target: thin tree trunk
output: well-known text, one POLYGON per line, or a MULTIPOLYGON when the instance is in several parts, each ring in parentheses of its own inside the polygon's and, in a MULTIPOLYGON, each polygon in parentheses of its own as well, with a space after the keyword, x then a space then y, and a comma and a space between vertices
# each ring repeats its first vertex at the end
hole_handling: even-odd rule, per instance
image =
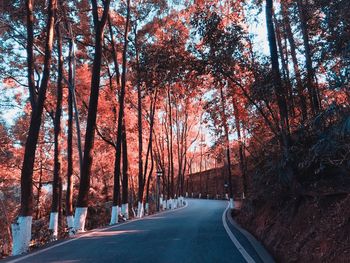
POLYGON ((223 123, 224 129, 225 142, 226 152, 227 161, 228 181, 229 192, 230 204, 230 208, 233 209, 233 189, 232 180, 231 161, 230 152, 229 135, 229 131, 226 114, 225 109, 225 99, 222 85, 220 85, 220 89, 221 107, 221 115, 223 123))
POLYGON ((57 240, 58 230, 58 223, 59 201, 59 197, 60 191, 59 191, 61 163, 60 162, 60 150, 59 139, 61 131, 61 121, 62 105, 63 89, 62 85, 63 67, 62 42, 61 34, 60 29, 60 24, 58 21, 56 24, 56 32, 58 56, 58 68, 57 89, 56 108, 55 112, 54 125, 54 170, 52 188, 52 204, 51 209, 49 229, 53 230, 53 238, 57 240))
MULTIPOLYGON (((61 8, 64 15, 64 20, 65 28, 69 34, 69 72, 68 81, 64 78, 69 88, 69 93, 71 97, 72 103, 72 111, 74 108, 74 115, 76 127, 77 143, 78 152, 79 156, 79 169, 81 174, 83 158, 81 138, 81 132, 79 118, 79 113, 77 105, 75 89, 75 81, 76 65, 76 61, 74 43, 74 36, 72 30, 72 28, 66 13, 66 9, 64 7, 61 1, 61 8)), ((73 114, 72 117, 73 120, 73 114)))
POLYGON ((273 14, 274 24, 275 22, 276 38, 282 66, 282 70, 283 74, 284 82, 282 85, 286 86, 286 98, 288 98, 288 101, 289 111, 294 118, 295 115, 294 104, 294 100, 293 96, 292 87, 289 74, 288 61, 286 61, 284 54, 284 50, 282 42, 282 36, 279 24, 275 14, 273 14))
POLYGON ((28 78, 29 96, 32 109, 33 110, 34 110, 36 103, 35 83, 34 76, 34 64, 35 66, 34 59, 33 49, 34 43, 34 28, 33 30, 34 21, 33 10, 34 0, 27 0, 26 2, 27 14, 27 45, 26 49, 27 55, 27 68, 28 66, 27 72, 28 78))
POLYGON ((72 30, 70 25, 64 8, 62 7, 64 13, 65 19, 65 27, 69 34, 69 49, 68 72, 68 87, 69 85, 68 94, 68 116, 67 139, 67 179, 66 202, 65 213, 69 234, 72 235, 74 230, 73 207, 73 109, 75 104, 76 121, 77 133, 78 146, 79 160, 79 170, 81 173, 82 163, 82 153, 81 149, 80 128, 78 116, 78 112, 76 107, 74 89, 75 91, 75 62, 74 43, 72 30))
POLYGON ((278 56, 277 49, 274 27, 272 19, 273 0, 266 0, 266 20, 268 36, 269 45, 271 56, 272 71, 274 84, 275 94, 277 98, 277 103, 279 110, 280 132, 279 140, 283 159, 286 163, 283 170, 283 178, 289 186, 294 185, 295 177, 290 163, 289 144, 289 125, 287 105, 286 98, 286 93, 281 83, 281 78, 279 70, 278 56))
POLYGON ((166 136, 167 148, 167 162, 168 160, 167 167, 167 188, 167 200, 170 200, 171 198, 170 180, 171 170, 170 160, 171 156, 170 145, 169 130, 166 124, 168 117, 168 107, 166 104, 165 108, 166 114, 166 119, 164 122, 166 136))
POLYGON ((302 81, 296 53, 296 46, 291 27, 291 24, 289 18, 288 11, 286 3, 283 1, 281 2, 282 8, 283 23, 285 27, 285 31, 287 35, 288 41, 290 45, 291 57, 292 59, 294 72, 296 80, 298 94, 299 100, 299 104, 301 109, 302 117, 302 122, 303 122, 308 119, 307 118, 307 106, 306 101, 303 90, 303 85, 302 81))
POLYGON ((317 86, 315 80, 316 76, 312 65, 312 58, 310 45, 309 40, 307 20, 305 7, 302 0, 296 0, 297 4, 300 22, 301 31, 303 39, 304 50, 305 54, 305 62, 307 73, 307 84, 309 93, 309 97, 312 108, 314 115, 318 113, 320 109, 319 99, 318 98, 316 88, 317 90, 317 86))
MULTIPOLYGON (((73 89, 69 88, 68 93, 68 116, 67 139, 67 179, 66 202, 66 213, 68 228, 73 228, 72 215, 73 217, 73 97, 72 90, 73 89)), ((70 85, 74 84, 73 83, 73 77, 72 52, 73 41, 69 41, 69 46, 70 53, 69 60, 69 73, 68 71, 70 85)))
POLYGON ((43 171, 42 154, 42 150, 40 147, 40 162, 39 179, 37 193, 37 197, 36 204, 37 206, 35 219, 39 219, 41 215, 40 212, 40 199, 42 188, 42 181, 43 171))
POLYGON ((135 31, 135 43, 136 57, 137 73, 136 71, 137 79, 137 109, 138 131, 138 183, 139 181, 138 196, 139 207, 138 216, 141 217, 143 216, 139 213, 143 210, 140 206, 143 206, 143 196, 145 180, 143 174, 143 160, 142 156, 143 152, 143 147, 142 120, 142 106, 141 87, 141 83, 139 73, 140 75, 139 60, 139 56, 137 38, 137 34, 135 31))
MULTIPOLYGON (((127 0, 127 10, 125 27, 124 32, 124 37, 122 61, 121 87, 120 89, 119 102, 118 123, 117 128, 117 136, 115 156, 114 173, 113 201, 113 206, 116 210, 119 203, 120 191, 121 158, 123 134, 123 128, 124 110, 124 106, 126 83, 126 69, 127 65, 126 64, 128 40, 129 25, 130 17, 130 0, 127 0)), ((118 223, 112 211, 111 224, 118 223)))
POLYGON ((127 220, 129 216, 128 209, 128 201, 129 203, 128 196, 128 158, 127 141, 125 124, 125 120, 124 118, 122 129, 122 150, 123 164, 123 168, 122 173, 123 171, 122 180, 122 206, 124 206, 123 210, 124 216, 125 216, 127 220))
POLYGON ((152 176, 154 168, 154 162, 153 149, 151 149, 151 154, 150 152, 151 158, 151 165, 147 180, 146 195, 146 201, 147 207, 145 208, 147 208, 146 212, 149 213, 148 208, 149 210, 148 204, 149 206, 149 199, 150 187, 150 183, 152 179, 152 176))
MULTIPOLYGON (((150 108, 150 115, 149 113, 150 123, 149 138, 146 156, 145 158, 145 162, 144 171, 142 177, 142 186, 140 187, 143 187, 140 191, 144 192, 144 189, 146 181, 148 165, 148 161, 150 154, 151 156, 151 168, 153 171, 153 146, 152 148, 153 142, 153 128, 154 122, 155 108, 157 96, 157 88, 154 93, 154 97, 151 99, 150 108)), ((150 177, 147 181, 146 192, 148 196, 147 190, 148 192, 149 190, 149 183, 150 177)), ((148 204, 148 197, 146 197, 146 201, 148 204)), ((138 201, 143 202, 143 200, 139 201, 141 200, 138 201)), ((148 175, 151 176, 151 173, 148 175)))
POLYGON ((233 95, 232 99, 233 107, 234 111, 235 123, 237 134, 237 138, 239 146, 238 154, 239 156, 239 165, 243 181, 243 195, 246 196, 248 191, 247 178, 245 171, 244 164, 244 152, 242 140, 240 122, 240 116, 239 109, 237 103, 233 95))
POLYGON ((278 54, 277 49, 275 33, 272 18, 272 11, 273 7, 272 4, 272 0, 266 0, 266 19, 268 35, 269 44, 271 56, 272 71, 274 84, 275 94, 277 98, 277 102, 279 110, 280 119, 281 135, 281 140, 285 155, 289 146, 289 141, 288 137, 289 133, 289 125, 288 114, 285 89, 283 87, 279 70, 278 54))
POLYGON ((174 169, 173 150, 173 140, 172 121, 172 115, 171 96, 170 87, 168 87, 167 92, 168 99, 169 113, 168 117, 169 117, 169 140, 170 159, 170 175, 171 179, 170 186, 170 195, 173 200, 174 196, 174 169))

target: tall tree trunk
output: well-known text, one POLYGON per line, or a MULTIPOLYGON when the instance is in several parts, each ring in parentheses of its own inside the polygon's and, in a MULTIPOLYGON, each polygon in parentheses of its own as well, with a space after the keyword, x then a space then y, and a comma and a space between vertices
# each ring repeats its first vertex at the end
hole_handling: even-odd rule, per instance
POLYGON ((26 0, 27 16, 27 44, 26 48, 27 56, 27 68, 28 66, 27 72, 28 78, 29 96, 32 110, 34 110, 36 103, 35 83, 34 76, 34 64, 35 66, 34 59, 33 49, 34 43, 34 19, 33 10, 34 0, 26 0))
POLYGON ((282 179, 286 181, 290 185, 295 178, 290 164, 289 147, 289 126, 287 104, 286 97, 286 93, 283 87, 281 82, 281 78, 279 70, 279 66, 277 48, 274 27, 272 19, 273 1, 271 0, 266 0, 266 20, 268 36, 269 45, 271 57, 272 70, 275 93, 277 99, 277 103, 279 110, 280 132, 279 141, 280 139, 280 145, 284 162, 286 163, 284 169, 281 173, 282 175, 282 179))
POLYGON ((151 151, 150 155, 151 159, 151 165, 147 180, 146 195, 146 214, 149 214, 149 198, 150 188, 150 184, 152 180, 152 176, 154 168, 154 159, 152 145, 151 146, 151 151))
POLYGON ((167 174, 166 178, 167 182, 166 184, 167 188, 167 200, 168 202, 171 198, 170 180, 171 172, 171 167, 170 162, 171 157, 170 142, 169 134, 170 132, 168 128, 167 121, 169 112, 168 111, 168 107, 166 104, 165 108, 166 116, 166 120, 164 120, 165 131, 167 146, 167 174))
POLYGON ((52 235, 53 239, 57 239, 58 235, 58 221, 59 199, 59 190, 61 165, 60 160, 60 150, 59 139, 61 131, 61 121, 62 105, 63 87, 62 87, 63 69, 62 41, 60 29, 60 24, 58 21, 56 25, 57 51, 58 49, 58 68, 57 89, 56 108, 55 112, 54 125, 54 170, 52 188, 52 204, 51 208, 49 229, 52 230, 52 235))
POLYGON ((137 34, 135 31, 135 42, 137 73, 136 71, 137 79, 137 103, 138 137, 138 180, 139 184, 138 193, 138 217, 142 217, 143 211, 143 198, 144 186, 145 182, 143 174, 143 160, 142 156, 143 152, 143 147, 142 120, 142 106, 141 83, 139 73, 140 75, 139 60, 139 55, 137 38, 137 34))
POLYGON ((244 151, 243 146, 241 133, 240 116, 239 109, 237 103, 233 95, 232 100, 234 112, 235 121, 235 125, 237 133, 237 138, 239 147, 238 151, 239 159, 239 165, 243 181, 243 196, 246 196, 248 192, 247 177, 245 172, 244 155, 244 151))
POLYGON ((172 200, 174 197, 174 169, 173 150, 173 138, 172 123, 173 123, 172 119, 172 115, 171 96, 170 87, 168 87, 167 92, 168 99, 169 115, 168 114, 169 120, 169 142, 170 160, 170 196, 172 200))
POLYGON ((122 61, 121 87, 120 89, 119 100, 118 122, 117 129, 117 136, 115 156, 114 173, 113 201, 112 214, 110 224, 114 224, 118 222, 117 212, 118 208, 120 192, 120 178, 121 170, 120 172, 121 164, 121 156, 123 123, 124 115, 124 106, 126 83, 126 70, 128 38, 129 27, 130 15, 130 0, 127 0, 127 10, 125 27, 124 32, 124 37, 122 61))
POLYGON ((220 85, 220 94, 221 110, 220 110, 224 128, 225 143, 227 162, 226 160, 227 165, 228 179, 229 195, 230 201, 230 208, 232 209, 234 208, 233 193, 232 177, 231 164, 230 150, 229 137, 229 129, 227 121, 227 118, 225 110, 225 99, 222 85, 220 85))
POLYGON ((125 123, 125 119, 123 120, 122 133, 122 148, 123 166, 122 185, 122 212, 123 216, 127 219, 129 218, 128 197, 128 160, 127 141, 125 123))
MULTIPOLYGON (((74 43, 74 35, 72 29, 71 23, 67 14, 67 9, 63 2, 64 1, 60 1, 60 7, 63 14, 63 19, 65 28, 68 33, 69 41, 69 56, 68 65, 69 69, 68 76, 68 82, 64 77, 64 79, 68 86, 72 105, 72 121, 73 119, 73 112, 74 114, 75 122, 76 126, 77 146, 79 157, 79 169, 81 174, 83 157, 82 151, 81 134, 79 118, 79 113, 77 105, 76 97, 75 92, 75 83, 76 65, 76 61, 74 43), (74 113, 73 111, 74 108, 74 113)), ((72 212, 71 216, 74 213, 72 212)), ((69 102, 69 97, 68 99, 69 102)))
POLYGON ((97 110, 99 93, 102 52, 104 28, 107 20, 109 9, 110 0, 105 0, 101 20, 99 18, 97 0, 92 0, 92 9, 95 34, 95 51, 92 71, 91 88, 89 106, 88 111, 84 150, 83 162, 80 179, 79 191, 75 216, 74 221, 74 226, 76 231, 84 231, 87 212, 88 201, 88 197, 90 186, 90 179, 92 160, 93 162, 92 150, 94 143, 94 137, 96 125, 97 110))
MULTIPOLYGON (((67 224, 70 234, 74 227, 73 222, 73 99, 72 88, 68 88, 68 116, 67 139, 67 179, 66 202, 66 212, 67 224)), ((73 42, 71 39, 69 42, 69 60, 68 81, 70 86, 74 87, 73 70, 73 42)))
MULTIPOLYGON (((122 169, 122 190, 121 211, 123 216, 126 220, 129 219, 129 206, 128 201, 129 203, 128 192, 128 161, 127 142, 126 131, 125 118, 123 118, 122 123, 122 139, 121 144, 122 144, 121 148, 122 152, 122 160, 123 164, 122 169)), ((111 41, 113 59, 116 75, 117 88, 121 86, 120 79, 120 74, 119 67, 117 59, 117 52, 116 50, 114 36, 111 23, 110 16, 108 16, 108 22, 111 41)), ((117 151, 117 146, 116 149, 117 151)), ((118 192, 120 191, 119 189, 118 192)))
POLYGON ((275 94, 277 98, 277 102, 279 110, 281 131, 281 135, 283 144, 283 147, 288 148, 289 144, 288 140, 289 128, 288 114, 286 96, 286 92, 282 84, 279 68, 278 55, 274 27, 272 19, 272 11, 273 7, 272 4, 272 0, 266 0, 266 19, 269 45, 271 58, 272 70, 274 84, 275 94))
POLYGON ((286 100, 288 97, 288 102, 287 106, 289 106, 289 111, 293 117, 295 116, 294 101, 292 87, 289 74, 288 62, 285 57, 284 52, 284 48, 282 42, 282 37, 281 28, 275 14, 273 14, 274 24, 275 22, 276 38, 282 66, 282 71, 283 75, 284 83, 281 84, 285 86, 286 94, 286 100))
POLYGON ((37 205, 35 219, 37 219, 37 220, 41 217, 40 204, 40 199, 43 183, 42 185, 43 170, 42 153, 42 149, 40 146, 39 150, 40 158, 39 179, 37 191, 36 204, 37 205))
POLYGON ((148 215, 149 205, 149 192, 150 182, 152 175, 154 167, 153 145, 153 131, 155 111, 156 102, 157 98, 158 91, 157 88, 154 92, 154 96, 151 99, 149 115, 150 120, 149 129, 149 137, 147 151, 145 159, 145 163, 143 175, 143 188, 145 185, 147 175, 148 165, 148 160, 150 156, 151 158, 151 164, 150 171, 148 175, 147 183, 146 188, 146 212, 148 215))
POLYGON ((307 21, 306 6, 304 5, 302 0, 296 0, 297 4, 300 22, 301 31, 303 39, 304 50, 305 54, 305 62, 307 73, 307 85, 309 93, 309 97, 312 108, 314 115, 318 113, 320 109, 319 98, 318 100, 317 90, 316 92, 317 86, 315 80, 316 76, 312 65, 312 57, 310 45, 309 41, 308 28, 307 21))
MULTIPOLYGON (((47 88, 50 76, 51 56, 54 34, 54 26, 56 9, 57 7, 56 0, 50 0, 48 4, 49 5, 48 9, 47 34, 45 42, 45 50, 43 75, 38 93, 37 101, 34 108, 32 110, 30 125, 26 142, 23 163, 21 173, 21 206, 20 215, 17 222, 17 225, 13 225, 13 236, 14 244, 12 252, 13 255, 17 255, 27 251, 29 247, 29 243, 31 238, 31 227, 33 208, 33 172, 36 150, 40 129, 47 88)), ((28 75, 28 83, 32 82, 31 75, 28 75)), ((28 34, 31 34, 32 28, 28 30, 28 34)), ((28 12, 33 9, 28 8, 28 12)), ((33 4, 31 1, 29 5, 33 4)))
POLYGON ((308 119, 307 118, 307 107, 306 100, 304 94, 304 90, 299 67, 296 52, 296 46, 291 27, 291 25, 288 13, 288 9, 286 3, 283 1, 281 2, 282 8, 283 23, 285 27, 285 31, 287 35, 288 41, 290 46, 291 56, 292 59, 294 72, 296 80, 299 102, 300 107, 302 116, 302 122, 303 122, 308 119))

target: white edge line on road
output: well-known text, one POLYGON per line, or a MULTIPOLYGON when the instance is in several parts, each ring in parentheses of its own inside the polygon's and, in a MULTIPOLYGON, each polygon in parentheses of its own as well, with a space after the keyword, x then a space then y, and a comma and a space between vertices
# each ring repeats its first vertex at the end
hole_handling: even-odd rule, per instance
POLYGON ((255 261, 248 253, 240 243, 231 231, 227 223, 226 216, 226 214, 229 209, 229 203, 228 205, 224 212, 223 211, 222 219, 223 225, 227 233, 231 240, 237 248, 240 253, 241 253, 243 257, 247 262, 248 263, 256 263, 255 261))
POLYGON ((157 216, 165 214, 172 212, 175 212, 183 209, 187 207, 188 205, 188 201, 185 202, 185 206, 172 210, 167 210, 156 213, 149 216, 146 216, 142 218, 139 218, 124 222, 124 223, 114 225, 99 229, 95 230, 92 230, 92 231, 85 234, 80 235, 54 245, 44 248, 32 253, 23 256, 6 262, 10 263, 14 263, 19 262, 26 259, 52 249, 66 244, 80 239, 84 237, 88 237, 93 235, 95 233, 100 232, 114 228, 116 228, 135 222, 147 219, 151 217, 157 216))

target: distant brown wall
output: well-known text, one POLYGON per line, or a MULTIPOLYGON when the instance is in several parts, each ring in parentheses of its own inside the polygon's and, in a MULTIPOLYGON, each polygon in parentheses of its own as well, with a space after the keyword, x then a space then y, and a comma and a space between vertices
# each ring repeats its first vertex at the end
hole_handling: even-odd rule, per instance
MULTIPOLYGON (((188 192, 190 198, 192 196, 192 192, 194 197, 198 198, 200 192, 203 198, 207 198, 208 193, 210 198, 216 198, 217 193, 220 198, 224 198, 226 193, 228 193, 228 188, 224 188, 225 182, 228 186, 228 171, 224 167, 220 167, 188 175, 186 183, 186 192, 188 192)), ((233 176, 233 191, 235 197, 241 197, 242 193, 242 179, 237 165, 231 167, 233 176)))

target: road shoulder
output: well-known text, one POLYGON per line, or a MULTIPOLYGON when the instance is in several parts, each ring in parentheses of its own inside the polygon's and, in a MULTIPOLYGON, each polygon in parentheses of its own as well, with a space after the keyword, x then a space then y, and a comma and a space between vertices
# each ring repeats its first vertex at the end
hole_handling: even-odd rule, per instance
MULTIPOLYGON (((230 213, 229 209, 226 209, 223 215, 223 223, 226 222, 228 228, 232 235, 234 235, 237 240, 249 255, 253 261, 245 259, 249 262, 264 263, 276 263, 272 257, 259 241, 251 234, 236 223, 232 217, 231 213, 230 213)), ((225 230, 228 231, 228 229, 225 230)))

